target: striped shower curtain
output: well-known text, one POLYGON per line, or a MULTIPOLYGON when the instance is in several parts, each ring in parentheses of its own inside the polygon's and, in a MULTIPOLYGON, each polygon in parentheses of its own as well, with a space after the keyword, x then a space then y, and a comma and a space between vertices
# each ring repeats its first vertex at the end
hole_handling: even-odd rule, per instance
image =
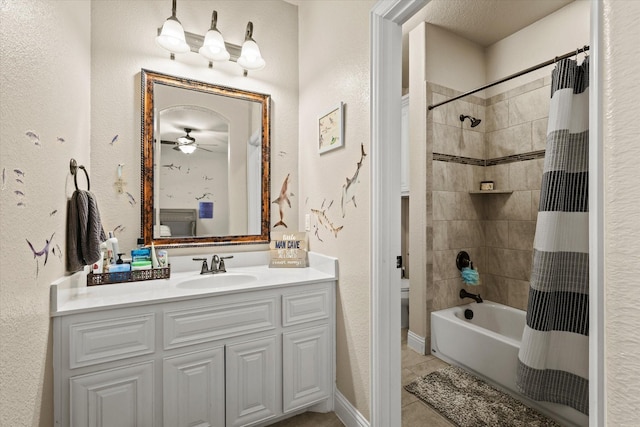
POLYGON ((589 331, 588 314, 589 297, 588 256, 588 103, 589 63, 588 56, 579 66, 576 60, 567 59, 559 62, 552 73, 551 96, 545 159, 536 229, 526 322, 518 358, 517 385, 523 394, 535 400, 554 402, 570 406, 587 415, 589 407, 588 382, 589 357, 588 340, 589 331))

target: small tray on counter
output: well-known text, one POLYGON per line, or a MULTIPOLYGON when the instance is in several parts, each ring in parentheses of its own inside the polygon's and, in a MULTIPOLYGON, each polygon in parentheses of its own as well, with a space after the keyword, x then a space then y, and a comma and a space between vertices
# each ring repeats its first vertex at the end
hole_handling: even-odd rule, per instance
POLYGON ((89 273, 87 276, 87 286, 103 285, 139 281, 162 279, 166 279, 170 278, 170 266, 166 267, 152 269, 137 270, 122 272, 103 273, 97 274, 89 273))

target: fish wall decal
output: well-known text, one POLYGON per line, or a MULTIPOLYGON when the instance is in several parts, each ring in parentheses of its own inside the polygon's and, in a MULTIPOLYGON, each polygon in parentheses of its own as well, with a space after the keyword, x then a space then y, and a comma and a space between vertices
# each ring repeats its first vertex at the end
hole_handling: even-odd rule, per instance
POLYGON ((319 228, 315 223, 313 226, 314 230, 314 234, 320 242, 321 242, 325 241, 320 237, 319 231, 319 228))
POLYGON ((112 145, 118 140, 119 136, 117 133, 112 139, 110 143, 110 145, 112 145))
POLYGON ((279 208, 279 214, 280 220, 272 227, 275 228, 281 226, 288 228, 283 218, 284 216, 283 207, 285 203, 291 208, 291 204, 288 195, 287 196, 288 190, 288 186, 290 174, 288 174, 284 180, 281 189, 280 193, 278 197, 271 203, 278 204, 279 208))
POLYGON ((130 204, 130 205, 134 206, 136 203, 136 201, 134 197, 131 193, 127 192, 126 193, 127 197, 130 204))
POLYGON ((2 181, 1 190, 3 190, 5 189, 6 181, 6 168, 3 168, 2 173, 2 181))
POLYGON ((31 131, 26 131, 25 134, 30 140, 33 143, 37 146, 40 146, 40 139, 38 135, 35 132, 31 131))
POLYGON ((356 185, 358 182, 358 175, 360 170, 363 163, 364 157, 366 157, 366 154, 364 150, 364 144, 361 144, 361 160, 357 163, 357 167, 355 172, 351 179, 346 178, 346 184, 342 188, 342 198, 341 200, 342 216, 344 219, 346 212, 346 206, 348 202, 353 202, 354 206, 357 207, 355 199, 356 185))
POLYGON ((48 258, 50 249, 50 245, 53 240, 55 233, 55 231, 48 240, 45 240, 45 245, 42 250, 36 251, 31 242, 27 239, 25 239, 27 243, 33 254, 33 257, 36 261, 37 270, 36 273, 36 277, 39 273, 39 266, 38 259, 44 255, 44 265, 46 265, 48 258))
POLYGON ((340 226, 336 227, 326 214, 326 210, 311 209, 311 212, 315 215, 318 222, 333 234, 336 239, 338 235, 338 232, 342 230, 344 226, 340 226))
POLYGON ((57 243, 53 249, 52 248, 52 253, 57 256, 60 261, 62 261, 63 254, 61 249, 57 243))
POLYGON ((209 199, 209 196, 213 196, 213 194, 209 192, 205 192, 202 196, 198 197, 195 197, 196 200, 201 200, 205 198, 209 199))
POLYGON ((14 173, 18 176, 23 177, 25 176, 25 174, 22 170, 18 169, 13 169, 14 173))
POLYGON ((167 165, 163 165, 161 166, 167 168, 171 170, 176 169, 181 170, 181 166, 174 165, 173 163, 167 165))
POLYGON ((62 137, 57 137, 57 139, 56 139, 58 143, 64 143, 66 142, 64 138, 62 137))

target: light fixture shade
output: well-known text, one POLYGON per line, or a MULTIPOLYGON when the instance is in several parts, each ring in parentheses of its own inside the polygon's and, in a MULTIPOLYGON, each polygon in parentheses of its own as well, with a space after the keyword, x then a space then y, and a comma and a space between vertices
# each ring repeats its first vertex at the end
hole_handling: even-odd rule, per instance
POLYGON ((197 145, 194 143, 195 144, 181 145, 178 146, 179 150, 186 154, 191 154, 197 149, 197 145))
POLYGON ((156 37, 157 44, 169 51, 173 53, 185 53, 190 51, 190 47, 186 42, 184 31, 182 26, 178 19, 173 16, 168 18, 163 25, 160 35, 156 37))
POLYGON ((230 55, 226 48, 224 40, 220 32, 214 29, 207 30, 204 40, 203 45, 199 50, 199 53, 204 57, 211 61, 229 61, 230 55))
POLYGON ((246 70, 252 71, 253 70, 260 70, 264 68, 266 64, 265 60, 262 58, 259 47, 255 41, 251 39, 245 40, 242 46, 241 54, 237 61, 238 64, 246 70))

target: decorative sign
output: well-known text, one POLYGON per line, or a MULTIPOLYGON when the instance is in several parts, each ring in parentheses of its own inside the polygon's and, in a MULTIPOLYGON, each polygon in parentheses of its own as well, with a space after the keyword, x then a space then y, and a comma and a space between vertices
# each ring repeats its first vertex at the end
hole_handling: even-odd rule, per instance
POLYGON ((290 233, 282 232, 272 232, 270 246, 270 267, 275 268, 303 268, 307 267, 307 234, 294 232, 290 233))

